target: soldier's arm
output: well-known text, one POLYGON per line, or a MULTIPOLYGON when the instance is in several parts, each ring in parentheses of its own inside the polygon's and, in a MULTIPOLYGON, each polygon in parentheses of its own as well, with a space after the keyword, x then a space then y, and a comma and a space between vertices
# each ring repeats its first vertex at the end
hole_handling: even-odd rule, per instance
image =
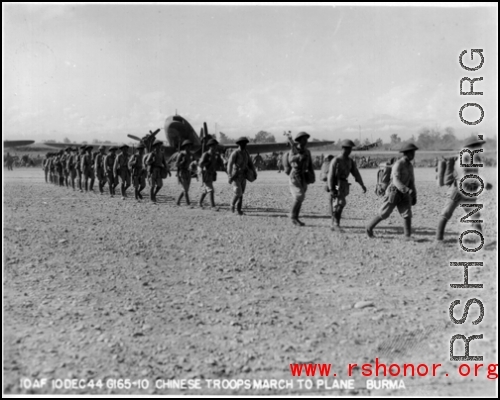
POLYGON ((207 166, 208 158, 208 157, 206 153, 204 153, 201 158, 199 164, 200 168, 203 168, 207 166))
POLYGON ((236 152, 233 152, 230 156, 228 161, 227 168, 227 174, 231 177, 233 172, 234 160, 236 152))
POLYGON ((355 161, 353 160, 351 167, 351 173, 355 179, 355 180, 360 186, 364 188, 365 186, 363 182, 362 178, 358 169, 355 161))
POLYGON ((119 157, 118 155, 115 159, 113 167, 113 174, 116 175, 117 175, 117 171, 119 168, 119 157))
POLYGON ((337 160, 335 157, 330 163, 327 178, 327 182, 329 190, 331 191, 335 189, 335 182, 336 180, 334 174, 335 176, 335 170, 337 162, 337 160))
POLYGON ((175 163, 177 170, 184 162, 184 154, 180 153, 177 157, 175 163))
POLYGON ((397 189, 403 193, 405 193, 409 192, 410 188, 405 185, 401 180, 401 176, 404 168, 405 168, 404 164, 405 163, 397 161, 393 168, 392 179, 394 185, 397 189))

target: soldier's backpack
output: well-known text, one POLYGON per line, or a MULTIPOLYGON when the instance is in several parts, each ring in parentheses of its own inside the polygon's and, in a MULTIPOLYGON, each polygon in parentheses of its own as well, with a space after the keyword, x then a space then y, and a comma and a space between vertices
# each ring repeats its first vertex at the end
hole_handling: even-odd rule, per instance
POLYGON ((390 183, 393 164, 389 163, 382 163, 379 167, 377 174, 377 183, 375 188, 375 192, 377 196, 382 197, 384 196, 388 187, 390 183))
POLYGON ((329 162, 326 158, 321 167, 320 178, 321 181, 327 182, 329 169, 330 166, 332 161, 333 161, 333 157, 329 162))
POLYGON ((456 157, 450 157, 446 159, 446 168, 444 173, 443 182, 444 185, 449 186, 453 184, 455 179, 454 178, 455 161, 459 158, 455 156, 456 157))

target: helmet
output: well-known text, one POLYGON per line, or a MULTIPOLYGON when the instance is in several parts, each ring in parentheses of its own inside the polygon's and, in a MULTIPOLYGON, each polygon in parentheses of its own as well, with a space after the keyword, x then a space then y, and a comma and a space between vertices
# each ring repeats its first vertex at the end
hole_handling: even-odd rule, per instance
POLYGON ((356 146, 354 142, 348 139, 346 139, 341 142, 341 147, 347 147, 351 148, 356 146))
POLYGON ((479 144, 484 144, 485 142, 485 141, 472 136, 465 140, 463 146, 466 147, 467 147, 479 144))
POLYGON ((122 144, 119 148, 119 149, 128 148, 130 147, 126 144, 122 144))
POLYGON ((153 144, 153 147, 158 146, 164 145, 163 144, 163 142, 159 140, 155 140, 153 144))
POLYGON ((405 152, 418 150, 418 147, 412 143, 407 143, 409 144, 405 144, 399 151, 399 152, 403 153, 405 152))
POLYGON ((101 147, 100 145, 98 149, 101 150, 105 150, 106 149, 105 146, 101 145, 101 147))
POLYGON ((207 142, 207 146, 218 145, 218 141, 215 139, 211 139, 207 142))
POLYGON ((249 141, 246 137, 242 136, 243 137, 238 138, 235 143, 237 144, 243 142, 249 143, 249 141))
POLYGON ((189 145, 193 145, 192 141, 188 140, 184 140, 181 145, 181 148, 186 146, 189 145))
POLYGON ((299 132, 295 137, 294 141, 298 141, 300 138, 305 137, 308 139, 311 136, 307 133, 305 132, 299 132))
POLYGON ((138 149, 144 149, 146 146, 142 143, 141 143, 135 148, 138 149))

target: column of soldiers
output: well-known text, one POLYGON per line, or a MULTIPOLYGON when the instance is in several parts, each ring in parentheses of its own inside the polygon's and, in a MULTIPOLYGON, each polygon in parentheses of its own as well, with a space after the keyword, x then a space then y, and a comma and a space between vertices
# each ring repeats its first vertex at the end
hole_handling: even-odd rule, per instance
MULTIPOLYGON (((93 191, 94 178, 98 179, 99 193, 104 194, 104 186, 108 182, 110 196, 114 197, 116 188, 119 183, 122 199, 127 199, 127 190, 132 183, 136 200, 142 200, 147 179, 150 187, 150 201, 157 203, 157 195, 163 185, 163 181, 170 173, 167 160, 162 150, 162 141, 155 140, 150 153, 145 154, 145 147, 141 142, 133 156, 129 156, 129 146, 111 147, 107 155, 102 145, 97 153, 92 154, 92 146, 82 146, 78 149, 69 147, 56 153, 48 153, 42 164, 46 181, 61 186, 72 187, 75 191, 75 177, 79 191, 93 191)), ((404 239, 411 240, 412 208, 418 203, 413 164, 418 147, 411 143, 401 148, 402 157, 393 163, 390 182, 386 190, 383 203, 377 214, 366 226, 366 235, 373 239, 375 228, 380 222, 389 217, 396 208, 403 219, 404 239)), ((216 181, 217 169, 223 162, 217 151, 218 142, 213 138, 207 142, 208 150, 202 154, 198 164, 192 154, 193 143, 186 139, 182 144, 176 162, 178 183, 183 187, 177 199, 178 206, 183 198, 190 207, 189 191, 193 170, 197 166, 202 179, 202 193, 198 204, 203 209, 205 197, 209 197, 211 209, 217 211, 213 182, 216 181)), ((354 143, 345 139, 342 143, 342 153, 331 161, 328 169, 327 186, 329 208, 332 219, 332 230, 341 232, 340 223, 349 191, 348 177, 351 173, 365 194, 366 188, 355 162, 350 156, 354 143)), ((310 135, 301 131, 294 139, 296 146, 290 152, 287 159, 290 165, 289 185, 293 200, 291 212, 291 222, 298 226, 306 225, 298 219, 309 184, 315 181, 311 152, 306 148, 310 135)), ((239 148, 231 153, 227 162, 228 183, 232 185, 234 194, 231 204, 231 211, 243 215, 242 206, 247 180, 251 182, 257 178, 256 166, 246 149, 249 139, 242 137, 235 141, 239 148)), ((454 182, 449 191, 447 203, 441 214, 435 240, 442 243, 446 224, 461 202, 469 203, 473 201, 458 190, 460 173, 458 161, 455 165, 454 182)), ((465 148, 473 150, 480 147, 485 141, 469 138, 464 144, 465 148)), ((477 190, 476 186, 464 184, 465 190, 471 193, 477 190)), ((465 173, 477 175, 477 168, 468 168, 465 173)), ((474 163, 480 163, 479 155, 474 154, 474 163)), ((481 227, 477 222, 473 227, 480 231, 481 227)), ((488 182, 486 189, 491 189, 492 185, 488 182)), ((468 204, 471 211, 473 204, 468 204)))

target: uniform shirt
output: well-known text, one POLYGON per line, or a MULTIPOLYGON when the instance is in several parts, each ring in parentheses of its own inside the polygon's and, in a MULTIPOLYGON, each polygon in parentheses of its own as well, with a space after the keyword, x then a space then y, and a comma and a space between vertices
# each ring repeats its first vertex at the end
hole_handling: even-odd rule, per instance
POLYGON ((231 154, 228 161, 227 172, 230 177, 232 177, 233 173, 238 173, 238 171, 245 171, 246 169, 255 170, 254 165, 247 151, 242 151, 238 149, 231 154), (232 170, 235 169, 235 171, 232 170))
POLYGON ((104 160, 106 156, 103 154, 101 154, 100 152, 95 156, 94 169, 97 171, 104 169, 104 160))
POLYGON ((399 191, 403 193, 407 193, 410 189, 416 192, 414 174, 414 168, 411 162, 406 155, 400 158, 400 159, 396 161, 392 169, 391 178, 392 183, 399 191))
POLYGON ((300 173, 305 173, 306 170, 312 170, 313 168, 312 163, 312 159, 310 151, 308 149, 300 150, 297 154, 293 154, 293 151, 290 151, 289 158, 290 165, 295 172, 300 173))
MULTIPOLYGON (((479 175, 479 167, 460 167, 460 158, 459 156, 455 162, 453 174, 454 182, 455 187, 459 188, 461 179, 466 175, 479 175)), ((466 192, 473 193, 479 190, 479 183, 477 179, 469 178, 471 179, 465 179, 462 184, 462 187, 466 192)), ((482 159, 479 153, 475 153, 473 157, 473 164, 482 164, 482 159)), ((462 157, 462 162, 465 164, 470 164, 471 162, 469 157, 462 157)))
POLYGON ((134 154, 130 159, 128 165, 128 166, 130 170, 135 170, 138 172, 142 171, 142 170, 144 166, 144 157, 139 154, 134 154))
POLYGON ((355 161, 352 158, 341 155, 336 157, 331 161, 328 172, 328 177, 327 177, 329 189, 333 190, 336 185, 337 185, 339 180, 347 180, 348 176, 352 174, 356 182, 364 186, 363 181, 360 174, 355 161))
POLYGON ((129 155, 122 152, 123 153, 118 154, 116 157, 114 165, 114 174, 116 175, 118 170, 122 171, 124 170, 128 170, 128 165, 129 155))
POLYGON ((104 168, 106 172, 110 172, 113 171, 116 155, 112 153, 110 153, 104 157, 104 168))
POLYGON ((192 153, 186 150, 182 150, 179 154, 176 161, 176 166, 177 170, 188 170, 190 169, 190 165, 192 161, 192 153))
POLYGON ((218 159, 218 155, 217 153, 213 153, 213 155, 210 151, 206 151, 201 157, 199 164, 200 168, 204 168, 207 172, 215 173, 217 169, 218 159))
POLYGON ((81 171, 83 172, 87 172, 91 169, 92 165, 92 155, 87 153, 81 157, 81 171))
POLYGON ((164 158, 163 153, 160 152, 158 155, 154 150, 153 152, 149 153, 146 158, 146 164, 156 168, 160 168, 164 167, 164 158))

